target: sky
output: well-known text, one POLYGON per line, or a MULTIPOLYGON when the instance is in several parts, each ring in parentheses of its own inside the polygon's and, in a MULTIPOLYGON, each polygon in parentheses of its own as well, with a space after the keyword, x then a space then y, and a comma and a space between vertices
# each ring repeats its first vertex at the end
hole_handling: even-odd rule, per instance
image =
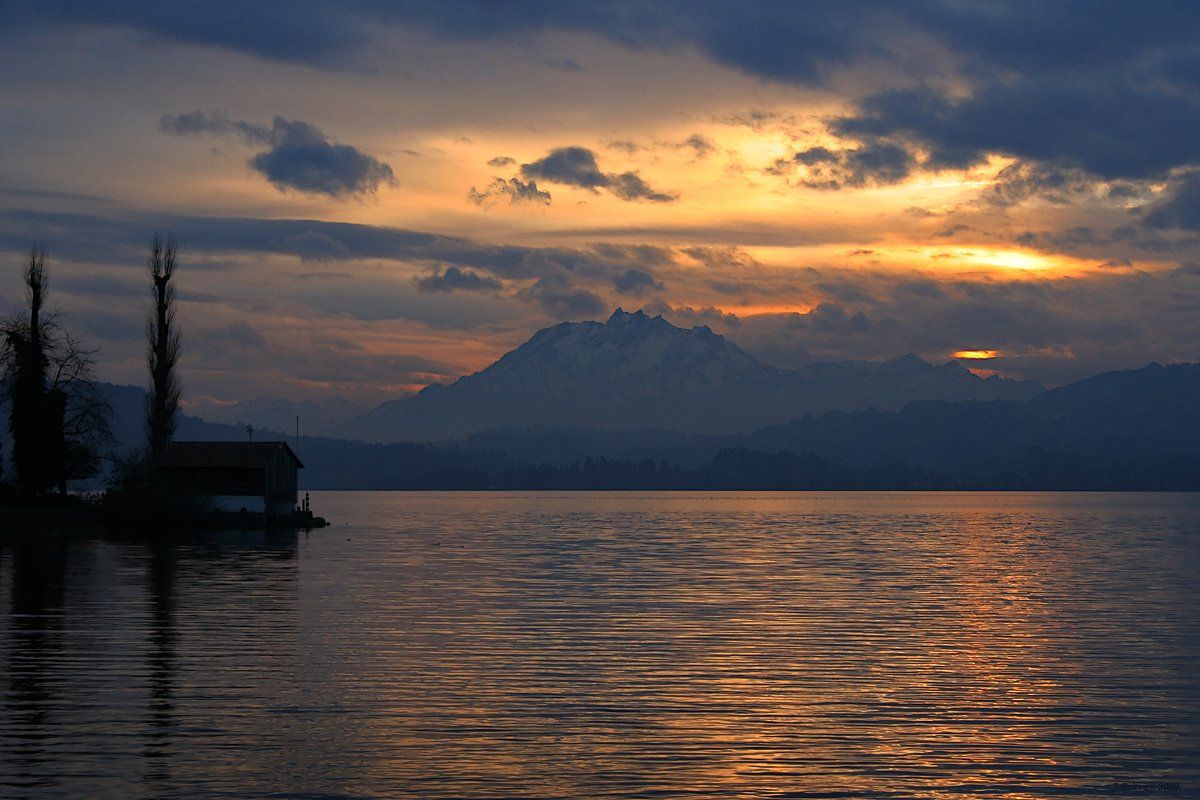
POLYGON ((641 308, 681 326, 708 325, 767 363, 790 368, 816 361, 894 358, 911 352, 938 363, 956 358, 977 372, 1062 384, 1097 372, 1200 358, 1200 7, 1193 3, 1023 2, 494 2, 73 2, 4 2, 0 52, 0 314, 20 311, 22 262, 33 243, 45 248, 59 321, 96 348, 101 379, 144 384, 144 327, 150 299, 144 259, 156 231, 177 239, 185 395, 191 403, 224 403, 265 395, 378 402, 477 371, 545 326, 641 308))

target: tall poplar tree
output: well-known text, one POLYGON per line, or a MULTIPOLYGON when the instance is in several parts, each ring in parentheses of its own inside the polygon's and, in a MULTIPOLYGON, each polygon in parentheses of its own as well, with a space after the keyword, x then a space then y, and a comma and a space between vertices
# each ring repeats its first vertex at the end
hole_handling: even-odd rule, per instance
POLYGON ((68 480, 90 477, 99 469, 100 448, 110 440, 109 421, 111 410, 108 401, 92 379, 94 351, 85 349, 44 310, 48 282, 43 253, 33 247, 23 274, 28 313, 0 322, 0 359, 3 363, 10 404, 9 426, 13 441, 11 457, 17 482, 24 495, 35 495, 54 489, 65 495, 68 480))
POLYGON ((24 494, 37 494, 52 482, 52 447, 50 407, 46 384, 49 363, 43 333, 42 316, 47 284, 43 254, 35 246, 31 251, 23 276, 29 313, 27 318, 16 318, 7 322, 4 330, 5 362, 10 400, 9 426, 13 441, 12 461, 18 484, 24 494))
POLYGON ((175 327, 174 288, 172 281, 176 265, 176 244, 169 239, 165 242, 156 234, 147 264, 153 283, 154 306, 147 327, 148 349, 148 365, 151 378, 151 388, 148 400, 147 427, 149 449, 152 460, 162 454, 175 431, 181 391, 176 369, 181 349, 181 339, 175 327))

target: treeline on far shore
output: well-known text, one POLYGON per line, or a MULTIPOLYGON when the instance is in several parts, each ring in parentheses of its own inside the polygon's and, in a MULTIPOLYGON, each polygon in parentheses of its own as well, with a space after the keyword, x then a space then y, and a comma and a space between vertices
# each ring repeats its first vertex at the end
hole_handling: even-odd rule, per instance
POLYGON ((536 442, 551 437, 570 445, 571 431, 512 432, 508 450, 414 443, 370 444, 324 439, 304 439, 301 454, 308 466, 302 473, 303 486, 314 489, 377 490, 1109 490, 1200 491, 1200 434, 1189 386, 1200 373, 1200 365, 1164 368, 1147 393, 1162 397, 1164 383, 1175 383, 1188 408, 1158 409, 1132 392, 1135 414, 1104 404, 1065 403, 1049 408, 1002 402, 922 402, 897 411, 836 412, 738 436, 688 440, 664 453, 660 436, 640 438, 634 433, 611 432, 608 455, 595 453, 595 435, 581 436, 581 454, 547 461, 537 455, 536 442))
POLYGON ((753 490, 779 491, 818 490, 1024 490, 1053 491, 1200 491, 1200 474, 1195 463, 1145 465, 1115 460, 1105 463, 1079 461, 1067 471, 1059 454, 1032 454, 1026 461, 977 470, 942 470, 902 460, 862 467, 831 461, 817 455, 732 449, 719 451, 708 463, 693 467, 645 459, 635 461, 586 458, 566 464, 424 464, 380 472, 378 464, 371 477, 348 474, 308 482, 313 488, 429 491, 550 490, 571 491, 641 490, 716 491, 753 490))

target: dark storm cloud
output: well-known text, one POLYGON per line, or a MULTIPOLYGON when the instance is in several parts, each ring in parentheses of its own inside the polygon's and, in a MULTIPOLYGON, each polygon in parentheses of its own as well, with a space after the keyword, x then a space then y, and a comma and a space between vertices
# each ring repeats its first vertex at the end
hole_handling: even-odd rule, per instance
MULTIPOLYGON (((64 0, 16 2, 5 20, 15 27, 55 22, 129 27, 176 41, 240 51, 268 60, 298 62, 321 68, 354 68, 359 54, 383 26, 415 28, 447 38, 482 40, 549 30, 574 31, 598 35, 627 46, 665 49, 694 44, 714 59, 756 75, 787 81, 816 81, 824 64, 842 62, 877 50, 870 36, 895 25, 897 15, 886 2, 817 2, 801 4, 732 4, 679 0, 638 6, 617 0, 565 0, 553 4, 529 0, 500 4, 479 0, 415 0, 398 4, 384 0, 311 0, 302 4, 149 4, 132 0, 103 0, 81 3, 64 0)), ((552 69, 577 68, 570 59, 542 59, 552 69)))
POLYGON ((332 2, 313 2, 298 6, 227 3, 198 3, 176 4, 143 3, 136 0, 97 0, 93 2, 75 2, 71 0, 19 0, 6 8, 7 22, 15 28, 53 23, 127 27, 170 40, 243 52, 268 60, 302 63, 320 67, 346 66, 355 51, 370 40, 361 15, 345 13, 347 6, 332 2))
POLYGON ((963 168, 982 162, 990 152, 1072 168, 1108 179, 1137 179, 1159 176, 1172 167, 1200 159, 1200 144, 1188 132, 1200 125, 1200 94, 1104 74, 1058 79, 1039 76, 982 86, 970 97, 956 101, 929 88, 895 90, 874 95, 862 102, 860 113, 840 120, 835 127, 840 134, 851 137, 906 137, 929 149, 928 165, 935 168, 963 168))
POLYGON ((465 270, 454 266, 450 266, 442 270, 435 270, 427 276, 414 278, 414 282, 420 292, 445 293, 455 291, 494 292, 502 288, 503 284, 494 278, 469 270, 465 270))
POLYGON ((1144 219, 1150 227, 1189 230, 1200 230, 1200 173, 1192 172, 1177 178, 1168 186, 1166 198, 1151 208, 1144 219))
POLYGON ((521 166, 521 174, 527 178, 537 178, 552 182, 574 186, 595 192, 603 188, 623 200, 644 200, 652 202, 669 202, 675 200, 675 196, 653 190, 636 172, 606 173, 601 171, 594 152, 586 148, 575 146, 568 146, 554 149, 544 157, 521 166))
MULTIPOLYGON (((611 0, 493 3, 482 0, 420 0, 396 4, 379 0, 313 0, 300 5, 148 4, 131 0, 85 3, 51 0, 10 4, 5 22, 14 28, 52 23, 124 26, 178 41, 237 50, 267 59, 301 62, 319 67, 350 66, 378 32, 390 28, 421 31, 441 38, 473 41, 518 38, 546 31, 583 32, 632 48, 671 51, 690 46, 718 63, 773 81, 821 86, 834 68, 864 66, 888 70, 899 87, 868 97, 837 127, 849 137, 907 139, 928 151, 931 167, 959 167, 976 163, 991 152, 1078 170, 1107 179, 1159 178, 1173 167, 1200 163, 1200 61, 1194 43, 1200 39, 1200 5, 1172 0, 1145 5, 1116 0, 967 3, 945 0, 899 3, 870 0, 798 3, 728 3, 673 0, 647 5, 611 0), (913 58, 913 48, 925 40, 948 52, 953 68, 913 58)), ((567 181, 586 187, 586 174, 567 171, 567 181)))
POLYGON ((305 122, 275 117, 270 128, 216 114, 195 111, 183 114, 163 116, 159 124, 160 130, 176 135, 212 134, 236 136, 251 144, 269 148, 249 159, 249 166, 281 190, 293 190, 336 197, 359 195, 376 191, 381 183, 394 183, 394 175, 390 166, 352 146, 332 143, 321 130, 305 122))
POLYGON ((691 44, 715 60, 754 75, 789 82, 818 82, 828 66, 869 58, 891 57, 910 49, 913 34, 923 34, 964 55, 968 75, 993 75, 998 68, 1025 74, 1135 59, 1152 47, 1163 49, 1163 73, 1180 82, 1194 79, 1200 68, 1190 49, 1198 30, 1197 9, 1190 2, 1157 2, 1151 8, 1116 0, 1072 0, 1050 4, 1028 0, 974 4, 937 0, 899 4, 876 0, 818 0, 806 3, 725 3, 714 0, 666 0, 650 5, 611 0, 562 0, 553 4, 530 0, 498 4, 481 0, 411 0, 402 4, 380 0, 312 0, 300 5, 177 4, 159 5, 127 0, 80 3, 67 0, 10 3, 7 23, 14 26, 52 22, 129 26, 175 40, 236 50, 272 60, 297 61, 320 67, 345 64, 382 24, 420 29, 450 39, 483 40, 550 30, 588 32, 630 47, 668 49, 691 44))
POLYGON ((539 189, 535 180, 526 182, 518 178, 505 179, 497 177, 487 186, 482 190, 472 187, 468 193, 468 199, 479 206, 486 207, 491 205, 503 198, 507 198, 510 205, 526 203, 545 205, 550 205, 552 198, 550 192, 539 189))

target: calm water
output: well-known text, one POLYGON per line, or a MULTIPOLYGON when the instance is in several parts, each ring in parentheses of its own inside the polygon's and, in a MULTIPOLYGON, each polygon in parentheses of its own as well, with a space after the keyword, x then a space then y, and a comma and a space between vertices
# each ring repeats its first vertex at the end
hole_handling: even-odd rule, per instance
POLYGON ((77 538, 0 538, 0 797, 495 798, 741 797, 1200 796, 1200 495, 960 494, 317 494, 312 504, 337 526, 307 534, 229 534, 161 544, 77 538), (1113 786, 1133 782, 1178 783, 1159 787, 1113 786))

